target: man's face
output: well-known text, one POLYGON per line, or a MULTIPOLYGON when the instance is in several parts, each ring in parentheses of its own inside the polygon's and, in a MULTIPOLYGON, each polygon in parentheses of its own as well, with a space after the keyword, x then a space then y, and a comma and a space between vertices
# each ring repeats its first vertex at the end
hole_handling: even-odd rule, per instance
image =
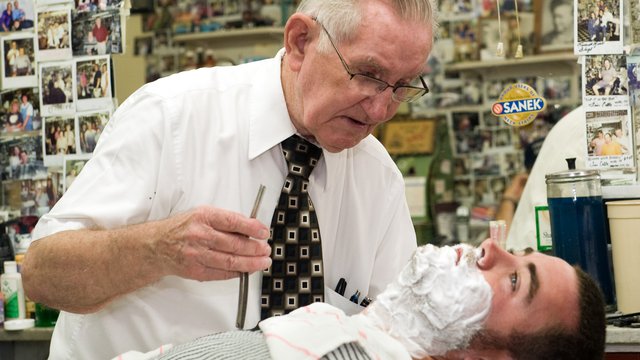
POLYGON ((573 9, 571 5, 567 4, 563 4, 555 7, 553 11, 553 19, 554 27, 556 32, 561 32, 570 31, 573 25, 573 9))
MULTIPOLYGON (((391 119, 400 104, 392 100, 392 89, 390 88, 375 96, 364 96, 354 85, 335 51, 331 49, 326 53, 318 53, 315 48, 319 36, 323 31, 321 25, 314 21, 310 30, 313 38, 307 48, 304 60, 298 73, 293 96, 293 104, 289 108, 295 127, 301 134, 312 137, 325 149, 332 152, 337 152, 356 145, 373 131, 376 126, 391 119)), ((364 73, 392 84, 411 81, 423 72, 432 43, 432 35, 431 28, 415 23, 409 23, 396 16, 388 6, 382 2, 365 2, 363 6, 363 21, 352 42, 335 44, 353 73, 364 73), (365 19, 376 19, 369 22, 365 19)))
POLYGON ((531 333, 553 325, 557 325, 572 329, 577 326, 578 312, 578 298, 577 277, 573 268, 567 263, 559 258, 537 253, 519 256, 513 255, 503 250, 492 240, 487 240, 480 245, 484 251, 484 255, 478 262, 478 266, 493 290, 492 309, 485 324, 485 328, 506 336, 516 330, 525 333, 531 333))

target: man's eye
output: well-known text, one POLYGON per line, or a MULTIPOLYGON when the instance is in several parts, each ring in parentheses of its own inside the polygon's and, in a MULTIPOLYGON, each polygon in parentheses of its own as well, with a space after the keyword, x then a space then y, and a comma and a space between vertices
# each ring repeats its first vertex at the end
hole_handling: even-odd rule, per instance
POLYGON ((518 279, 518 275, 517 272, 515 272, 510 275, 510 279, 511 283, 512 291, 515 291, 516 289, 518 279))

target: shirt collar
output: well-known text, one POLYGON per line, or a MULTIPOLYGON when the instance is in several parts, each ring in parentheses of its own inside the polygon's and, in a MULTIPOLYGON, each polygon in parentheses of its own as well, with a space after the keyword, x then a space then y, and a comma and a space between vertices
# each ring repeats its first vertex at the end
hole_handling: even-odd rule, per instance
POLYGON ((281 61, 284 54, 284 49, 281 49, 274 58, 266 61, 263 70, 256 75, 252 89, 250 116, 249 147, 248 155, 250 161, 278 144, 285 139, 296 133, 296 129, 292 123, 289 116, 285 100, 281 82, 281 61))

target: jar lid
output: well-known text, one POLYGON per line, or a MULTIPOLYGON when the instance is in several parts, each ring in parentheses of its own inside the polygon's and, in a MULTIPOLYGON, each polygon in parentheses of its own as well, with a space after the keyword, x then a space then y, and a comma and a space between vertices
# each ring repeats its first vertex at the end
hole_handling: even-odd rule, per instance
POLYGON ((31 328, 35 326, 35 320, 33 319, 15 319, 13 320, 6 320, 4 323, 4 329, 8 331, 24 330, 25 329, 31 328))
POLYGON ((547 183, 552 182, 581 181, 596 180, 600 180, 600 174, 599 170, 567 170, 559 172, 544 175, 547 183))

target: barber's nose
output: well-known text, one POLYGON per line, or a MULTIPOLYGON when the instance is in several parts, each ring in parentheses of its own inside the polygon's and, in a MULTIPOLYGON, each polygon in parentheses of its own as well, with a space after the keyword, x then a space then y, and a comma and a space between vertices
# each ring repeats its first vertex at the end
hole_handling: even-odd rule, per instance
POLYGON ((367 97, 362 102, 362 106, 370 119, 376 123, 382 123, 389 120, 393 115, 399 104, 392 99, 393 92, 391 88, 389 88, 376 95, 367 97))

